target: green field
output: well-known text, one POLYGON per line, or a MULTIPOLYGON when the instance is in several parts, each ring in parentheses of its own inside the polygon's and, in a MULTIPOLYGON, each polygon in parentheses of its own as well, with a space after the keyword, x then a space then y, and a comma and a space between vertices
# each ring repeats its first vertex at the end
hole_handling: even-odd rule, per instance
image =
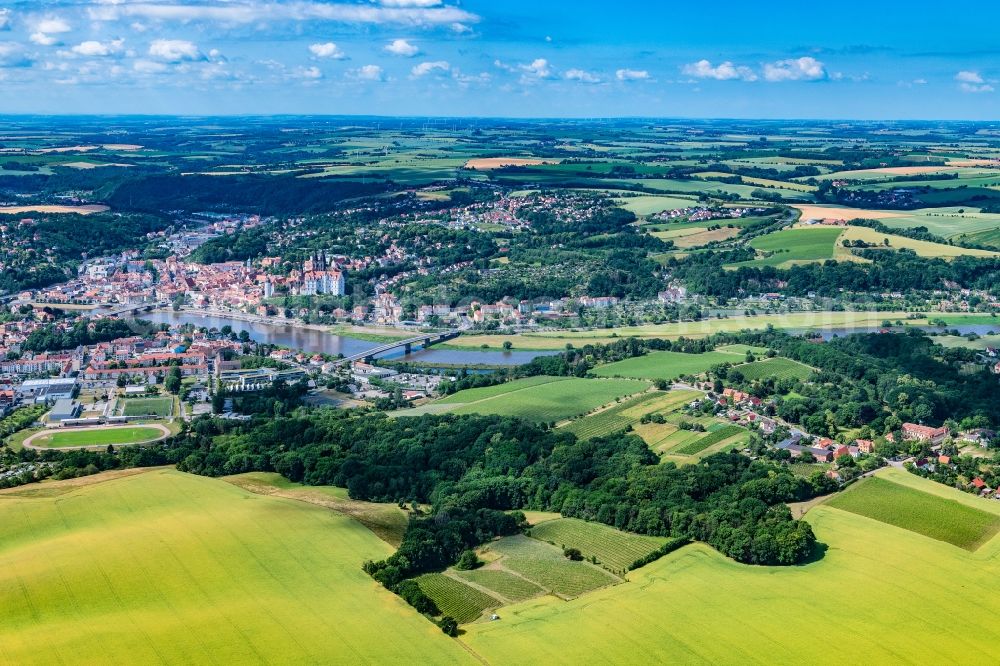
POLYGON ((121 414, 127 416, 142 416, 151 415, 161 417, 166 417, 172 415, 173 405, 173 398, 168 397, 150 398, 127 399, 121 414))
POLYGON ((835 258, 842 259, 847 258, 851 250, 841 245, 845 241, 862 241, 880 250, 891 251, 902 249, 908 249, 923 257, 951 259, 960 256, 991 257, 999 256, 997 252, 987 250, 966 248, 948 244, 912 239, 904 236, 883 233, 870 228, 850 226, 845 229, 838 242, 835 252, 835 258), (887 240, 888 246, 884 245, 887 240))
POLYGON ((398 547, 408 524, 409 514, 394 503, 378 503, 350 499, 346 488, 331 486, 309 486, 289 481, 276 472, 249 472, 247 473, 221 477, 226 481, 255 494, 274 496, 306 502, 327 508, 355 519, 389 544, 398 547))
POLYGON ((658 392, 639 395, 596 413, 584 416, 563 426, 562 429, 573 433, 581 440, 610 435, 623 430, 639 422, 643 415, 661 411, 670 411, 681 405, 685 404, 702 394, 697 392, 680 390, 667 393, 658 392))
POLYGON ((94 428, 86 430, 60 431, 55 431, 36 438, 29 443, 35 446, 50 448, 93 446, 122 445, 141 443, 156 440, 164 435, 159 429, 146 426, 125 426, 110 428, 94 428))
POLYGON ((625 198, 618 200, 621 207, 632 212, 638 216, 649 216, 667 210, 682 209, 697 206, 697 199, 665 196, 639 196, 625 198))
MULTIPOLYGON (((525 388, 513 386, 511 390, 484 398, 457 405, 449 412, 459 414, 492 414, 518 417, 539 422, 553 422, 580 415, 624 396, 645 391, 648 387, 647 382, 618 379, 591 379, 569 378, 561 381, 538 384, 525 388)), ((466 398, 462 391, 452 396, 457 404, 466 398)), ((511 387, 515 382, 503 385, 511 387)))
POLYGON ((541 375, 519 379, 497 385, 463 390, 437 400, 434 404, 464 404, 495 397, 532 387, 559 381, 567 381, 569 377, 557 377, 541 375))
MULTIPOLYGON (((909 532, 820 504, 806 515, 821 542, 829 546, 821 560, 798 567, 761 567, 741 565, 700 543, 686 546, 628 575, 629 584, 609 587, 568 602, 542 597, 500 609, 501 622, 469 625, 462 641, 489 663, 521 663, 528 654, 533 662, 635 664, 689 663, 838 664, 958 663, 971 654, 992 655, 1000 641, 1000 599, 993 592, 1000 569, 1000 537, 973 553, 909 532), (823 632, 820 639, 801 625, 815 620, 847 623, 867 629, 823 632)), ((888 470, 958 501, 984 504, 993 515, 1000 515, 1000 506, 898 471, 888 470)))
POLYGON ((827 502, 830 506, 905 529, 970 550, 974 550, 995 536, 1000 529, 1000 517, 994 514, 907 487, 879 478, 867 478, 827 502))
POLYGON ((672 453, 689 456, 697 454, 716 444, 717 444, 746 432, 744 429, 738 426, 729 425, 720 428, 686 443, 670 451, 672 453))
POLYGON ((396 596, 374 583, 359 567, 364 560, 384 558, 393 549, 355 521, 305 502, 255 495, 222 481, 165 470, 99 482, 107 476, 32 486, 0 493, 0 598, 4 599, 0 639, 0 664, 105 663, 132 664, 173 663, 412 663, 414 653, 425 663, 473 663, 470 656, 396 596))
POLYGON ((485 610, 501 606, 500 600, 449 576, 437 572, 420 576, 416 580, 422 591, 434 601, 443 616, 450 616, 460 623, 466 623, 471 622, 480 617, 485 610))
POLYGON ((675 379, 683 375, 691 375, 700 374, 708 370, 711 366, 723 363, 741 363, 746 355, 715 351, 695 354, 667 351, 658 351, 597 367, 592 371, 596 375, 606 377, 616 376, 649 379, 675 379))
POLYGON ((518 602, 544 593, 543 588, 521 577, 506 571, 495 569, 478 569, 474 570, 454 572, 461 578, 491 591, 494 595, 512 602, 518 602))
POLYGON ((743 374, 748 380, 779 379, 793 378, 804 381, 813 375, 814 370, 808 366, 793 360, 781 357, 776 357, 768 359, 740 365, 734 368, 743 374))
POLYGON ((598 567, 587 562, 574 562, 563 556, 562 549, 522 535, 503 538, 486 546, 485 550, 503 557, 502 564, 506 569, 535 583, 539 586, 563 598, 571 598, 604 586, 619 582, 618 578, 598 567))
POLYGON ((599 564, 616 572, 624 571, 637 560, 647 555, 666 543, 666 538, 626 533, 605 525, 571 518, 563 518, 542 523, 531 529, 531 537, 562 547, 574 547, 579 549, 586 558, 596 557, 599 564))
POLYGON ((749 244, 759 252, 770 253, 770 256, 762 257, 738 265, 772 266, 781 267, 799 263, 806 263, 825 260, 833 258, 837 239, 844 229, 838 227, 817 227, 809 228, 786 229, 755 238, 749 244))

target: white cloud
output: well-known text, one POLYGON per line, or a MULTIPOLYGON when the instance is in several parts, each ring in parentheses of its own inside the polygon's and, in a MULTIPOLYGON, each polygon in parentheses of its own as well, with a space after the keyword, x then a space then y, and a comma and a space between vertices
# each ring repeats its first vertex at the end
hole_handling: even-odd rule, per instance
POLYGON ((311 80, 316 80, 323 77, 322 71, 317 66, 312 66, 308 67, 301 67, 295 70, 295 75, 300 78, 311 80))
POLYGON ((177 40, 159 39, 151 42, 148 53, 150 57, 167 62, 176 63, 186 61, 202 60, 204 57, 197 45, 192 42, 184 40, 177 40))
POLYGON ((567 80, 595 84, 601 82, 600 76, 582 69, 574 68, 566 71, 563 76, 567 80))
POLYGON ((50 46, 57 43, 56 39, 42 32, 35 32, 30 35, 29 38, 31 42, 40 46, 50 46))
POLYGON ((346 54, 333 42, 311 44, 308 50, 317 58, 333 59, 338 60, 347 58, 346 54))
POLYGON ((436 7, 442 4, 442 0, 379 0, 379 4, 380 4, 386 7, 403 8, 423 8, 436 7))
POLYGON ((34 27, 37 32, 48 34, 60 34, 70 32, 72 29, 68 22, 58 17, 50 17, 39 20, 34 23, 34 27))
POLYGON ((446 61, 430 61, 421 63, 413 67, 411 71, 412 76, 417 77, 421 77, 435 73, 446 73, 450 71, 450 63, 446 61))
POLYGON ((454 22, 448 27, 452 32, 456 34, 466 34, 472 32, 472 28, 465 24, 460 22, 454 22))
POLYGON ((985 83, 984 79, 978 72, 972 71, 960 71, 955 76, 955 80, 961 82, 973 84, 981 84, 985 83))
POLYGON ((143 74, 155 74, 165 72, 168 68, 165 64, 143 59, 142 60, 138 60, 133 63, 133 70, 138 73, 143 74))
POLYGON ((650 77, 648 71, 644 70, 636 70, 624 68, 616 70, 616 78, 620 81, 633 81, 648 80, 650 77))
POLYGON ((758 77, 750 67, 735 65, 728 60, 714 67, 708 59, 702 60, 684 65, 681 70, 685 75, 703 79, 713 79, 722 81, 733 80, 756 81, 758 77))
POLYGON ((118 39, 103 43, 92 40, 82 42, 72 47, 70 51, 74 54, 86 57, 103 57, 115 54, 122 50, 124 43, 124 39, 118 39))
POLYGON ((0 68, 13 67, 23 67, 31 64, 31 60, 25 55, 23 46, 15 42, 0 42, 0 68))
POLYGON ((765 81, 773 82, 796 81, 814 81, 826 79, 828 75, 824 64, 812 57, 802 57, 795 59, 787 59, 765 64, 763 72, 765 81))
POLYGON ((543 79, 548 79, 552 77, 553 73, 547 59, 539 58, 527 64, 520 65, 519 68, 523 73, 521 79, 521 83, 533 83, 543 79))
POLYGON ((357 79, 367 81, 384 81, 384 71, 379 65, 369 64, 349 72, 349 75, 357 79))
POLYGON ((89 19, 97 21, 116 21, 126 18, 144 19, 152 21, 172 21, 184 23, 203 21, 233 24, 259 24, 264 26, 272 22, 285 21, 303 22, 324 21, 353 24, 428 26, 446 26, 456 23, 477 23, 479 16, 454 6, 446 6, 439 2, 433 3, 423 0, 388 0, 379 4, 342 2, 321 2, 317 0, 300 0, 289 2, 225 2, 202 0, 189 3, 168 2, 108 0, 91 6, 88 10, 89 19))
POLYGON ((969 93, 987 93, 994 92, 995 89, 992 81, 988 82, 984 79, 980 73, 975 71, 964 70, 959 72, 955 75, 955 79, 959 84, 959 89, 964 92, 969 93))
POLYGON ((10 29, 11 19, 12 13, 10 9, 4 8, 0 8, 0 30, 6 30, 10 29))
POLYGON ((389 53, 397 56, 406 57, 412 57, 418 54, 420 50, 417 46, 404 39, 395 39, 384 47, 384 50, 389 53))

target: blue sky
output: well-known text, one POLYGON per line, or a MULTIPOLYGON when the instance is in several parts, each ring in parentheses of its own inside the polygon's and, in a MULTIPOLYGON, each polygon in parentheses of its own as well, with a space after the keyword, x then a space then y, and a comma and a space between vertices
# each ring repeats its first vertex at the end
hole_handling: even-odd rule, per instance
POLYGON ((0 113, 270 114, 275 113, 549 117, 662 116, 774 118, 1000 119, 1000 3, 854 2, 829 3, 728 1, 684 3, 625 0, 179 0, 0 0, 0 113))

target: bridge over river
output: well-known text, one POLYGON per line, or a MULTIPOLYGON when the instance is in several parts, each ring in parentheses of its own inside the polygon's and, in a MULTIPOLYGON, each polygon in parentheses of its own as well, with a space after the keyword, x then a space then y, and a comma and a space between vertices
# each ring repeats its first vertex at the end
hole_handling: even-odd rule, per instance
POLYGON ((455 331, 442 332, 427 334, 391 342, 339 359, 336 364, 347 364, 360 360, 371 362, 377 355, 401 348, 408 354, 412 351, 413 346, 417 345, 423 348, 458 337, 459 333, 455 331))

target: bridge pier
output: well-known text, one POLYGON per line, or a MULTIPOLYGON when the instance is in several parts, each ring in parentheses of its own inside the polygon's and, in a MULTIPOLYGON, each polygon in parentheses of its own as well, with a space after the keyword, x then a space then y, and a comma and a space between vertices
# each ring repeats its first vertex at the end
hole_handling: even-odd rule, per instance
POLYGON ((404 350, 405 354, 409 355, 411 353, 412 349, 412 344, 407 342, 404 346, 404 350))

